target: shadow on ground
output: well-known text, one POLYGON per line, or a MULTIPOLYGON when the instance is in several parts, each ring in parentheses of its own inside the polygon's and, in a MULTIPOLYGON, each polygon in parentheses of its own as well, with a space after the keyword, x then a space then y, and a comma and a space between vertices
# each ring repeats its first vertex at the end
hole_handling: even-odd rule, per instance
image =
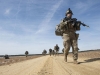
POLYGON ((87 63, 91 62, 98 61, 100 60, 100 58, 93 58, 89 59, 83 61, 85 62, 79 62, 82 63, 87 63))

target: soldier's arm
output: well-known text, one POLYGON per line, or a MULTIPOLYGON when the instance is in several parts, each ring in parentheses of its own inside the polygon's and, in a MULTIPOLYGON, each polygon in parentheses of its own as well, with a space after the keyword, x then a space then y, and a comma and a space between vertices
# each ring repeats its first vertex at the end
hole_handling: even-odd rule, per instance
POLYGON ((62 28, 66 27, 67 21, 63 22, 61 22, 60 25, 60 29, 64 29, 62 28))

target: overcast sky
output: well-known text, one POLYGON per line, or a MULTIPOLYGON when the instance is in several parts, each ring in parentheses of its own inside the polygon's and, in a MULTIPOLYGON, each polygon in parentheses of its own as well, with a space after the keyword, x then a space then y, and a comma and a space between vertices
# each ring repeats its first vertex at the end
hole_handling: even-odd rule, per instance
POLYGON ((80 50, 85 50, 96 49, 100 48, 100 8, 100 0, 60 0, 0 0, 0 55, 7 54, 24 54, 25 51, 28 50, 30 54, 35 54, 42 53, 42 52, 44 49, 49 50, 49 48, 54 48, 54 45, 58 44, 60 47, 60 53, 63 47, 63 41, 61 37, 55 35, 55 26, 60 23, 61 19, 62 19, 65 17, 65 13, 70 7, 73 12, 73 18, 76 18, 82 22, 83 22, 91 27, 89 28, 81 26, 81 31, 79 31, 80 35, 78 43, 80 50))

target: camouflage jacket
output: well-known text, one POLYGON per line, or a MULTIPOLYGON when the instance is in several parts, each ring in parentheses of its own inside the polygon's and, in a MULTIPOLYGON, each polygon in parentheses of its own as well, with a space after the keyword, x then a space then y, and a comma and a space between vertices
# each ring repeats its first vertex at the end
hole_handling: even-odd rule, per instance
POLYGON ((63 33, 74 32, 76 32, 76 28, 73 26, 75 25, 73 21, 72 23, 71 20, 66 18, 67 17, 65 17, 60 24, 60 28, 63 33))

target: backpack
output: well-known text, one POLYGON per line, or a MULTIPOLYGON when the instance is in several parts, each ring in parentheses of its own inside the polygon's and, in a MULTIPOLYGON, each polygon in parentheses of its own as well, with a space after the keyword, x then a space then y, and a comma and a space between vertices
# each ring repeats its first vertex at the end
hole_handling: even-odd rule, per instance
POLYGON ((59 50, 59 47, 58 46, 54 46, 54 50, 59 50))
POLYGON ((59 50, 59 48, 60 47, 56 46, 56 49, 59 50))
POLYGON ((75 30, 78 31, 80 30, 80 27, 81 21, 77 21, 77 19, 76 18, 68 19, 66 16, 63 20, 64 22, 68 20, 71 22, 72 22, 76 25, 73 26, 77 29, 75 30))
POLYGON ((56 25, 55 30, 55 35, 60 36, 64 35, 63 34, 60 28, 60 24, 58 25, 56 25))

